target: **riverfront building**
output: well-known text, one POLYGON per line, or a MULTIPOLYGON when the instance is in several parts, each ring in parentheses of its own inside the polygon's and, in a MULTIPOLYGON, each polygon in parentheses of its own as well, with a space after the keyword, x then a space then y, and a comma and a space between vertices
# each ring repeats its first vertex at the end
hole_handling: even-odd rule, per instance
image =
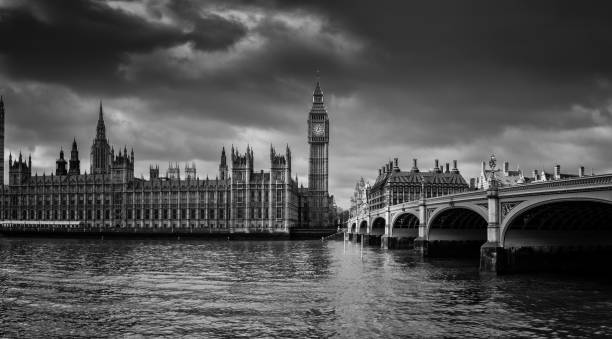
MULTIPOLYGON (((263 232, 286 233, 293 228, 321 228, 333 226, 335 217, 333 198, 328 191, 328 162, 329 122, 320 85, 317 81, 313 97, 313 104, 308 120, 308 142, 310 146, 309 187, 298 187, 297 178, 292 179, 292 154, 288 145, 283 152, 277 152, 271 145, 269 168, 258 171, 253 168, 254 150, 248 146, 243 154, 232 146, 228 156, 224 147, 221 151, 218 172, 214 179, 201 179, 196 176, 195 164, 185 169, 185 177, 181 178, 180 167, 171 164, 165 176, 159 176, 159 166, 150 166, 149 180, 134 177, 134 150, 120 149, 116 152, 107 138, 102 104, 100 104, 96 132, 90 151, 91 165, 88 173, 81 172, 77 141, 73 140, 69 161, 65 160, 64 151, 60 150, 54 174, 33 175, 31 157, 25 158, 21 153, 15 159, 9 155, 9 184, 2 185, 0 215, 3 220, 79 223, 80 227, 101 228, 176 228, 207 229, 222 232, 263 232)), ((0 101, 1 131, 4 124, 4 104, 0 101)))
POLYGON ((468 191, 470 187, 458 170, 456 160, 453 161, 453 167, 448 163, 441 167, 438 160, 435 160, 433 169, 429 171, 420 171, 417 165, 417 159, 413 159, 413 167, 408 171, 402 171, 399 166, 397 157, 380 168, 374 184, 366 184, 363 178, 357 183, 351 202, 351 215, 359 215, 371 210, 375 210, 420 199, 422 195, 426 198, 434 197, 468 191))

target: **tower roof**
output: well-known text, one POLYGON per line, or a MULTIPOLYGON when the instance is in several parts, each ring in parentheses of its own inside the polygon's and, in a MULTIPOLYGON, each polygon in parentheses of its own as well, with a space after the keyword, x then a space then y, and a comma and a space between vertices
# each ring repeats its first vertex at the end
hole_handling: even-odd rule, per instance
POLYGON ((324 98, 323 92, 321 88, 320 83, 321 82, 317 81, 316 86, 313 93, 313 103, 323 103, 323 96, 324 98))
POLYGON ((102 103, 100 100, 99 112, 99 116, 96 129, 96 139, 106 139, 105 134, 105 125, 103 117, 103 108, 102 103))

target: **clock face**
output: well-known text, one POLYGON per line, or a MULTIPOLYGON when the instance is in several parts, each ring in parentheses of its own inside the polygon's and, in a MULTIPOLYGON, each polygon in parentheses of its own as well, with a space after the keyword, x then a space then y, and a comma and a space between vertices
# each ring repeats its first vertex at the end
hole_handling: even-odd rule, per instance
POLYGON ((324 124, 317 123, 312 125, 312 134, 315 136, 323 136, 325 131, 325 129, 324 124))

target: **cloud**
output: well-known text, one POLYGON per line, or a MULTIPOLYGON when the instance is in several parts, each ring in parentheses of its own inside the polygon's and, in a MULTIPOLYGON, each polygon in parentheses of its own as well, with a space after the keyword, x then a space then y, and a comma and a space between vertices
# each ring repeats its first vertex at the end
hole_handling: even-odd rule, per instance
POLYGON ((382 6, 363 1, 220 1, 158 0, 128 1, 28 1, 0 2, 0 92, 4 95, 7 109, 7 150, 33 152, 35 168, 51 171, 60 146, 68 147, 74 135, 79 143, 83 168, 88 167, 89 140, 93 139, 99 99, 104 100, 109 136, 113 145, 134 147, 137 163, 136 173, 147 172, 149 163, 159 163, 162 169, 168 161, 196 162, 200 177, 216 175, 221 146, 254 147, 256 167, 266 169, 269 146, 292 146, 294 171, 306 185, 307 159, 306 124, 316 72, 319 68, 331 120, 330 187, 341 206, 346 207, 355 182, 362 176, 371 181, 382 163, 399 156, 401 167, 410 167, 411 158, 418 158, 420 168, 428 169, 436 158, 443 162, 457 159, 466 178, 477 174, 481 162, 493 152, 526 170, 560 164, 571 173, 580 164, 599 172, 612 169, 608 148, 612 123, 612 23, 607 16, 612 6, 603 0, 583 3, 572 1, 515 2, 465 1, 398 2, 382 6))
POLYGON ((102 1, 78 1, 64 0, 53 2, 29 0, 20 5, 1 9, 0 36, 5 37, 0 47, 4 72, 16 79, 33 79, 73 86, 81 92, 90 91, 94 93, 107 92, 119 93, 126 88, 119 66, 125 61, 130 53, 148 53, 160 48, 167 48, 190 42, 199 49, 208 51, 227 48, 244 34, 244 28, 236 22, 231 22, 214 15, 189 18, 192 25, 190 29, 170 23, 153 22, 118 8, 114 8, 102 1))

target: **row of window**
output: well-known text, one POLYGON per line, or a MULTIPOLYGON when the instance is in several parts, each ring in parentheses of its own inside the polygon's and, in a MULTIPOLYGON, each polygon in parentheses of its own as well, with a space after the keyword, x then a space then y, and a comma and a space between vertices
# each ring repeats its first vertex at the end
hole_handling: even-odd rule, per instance
MULTIPOLYGON (((44 203, 65 204, 69 201, 75 204, 77 200, 82 204, 85 200, 85 194, 53 194, 41 196, 29 195, 19 195, 5 196, 4 201, 7 205, 10 201, 14 204, 31 202, 32 204, 36 201, 40 204, 44 203)), ((148 204, 150 201, 157 202, 159 199, 158 193, 152 194, 144 194, 144 200, 142 194, 126 194, 126 201, 143 201, 148 204)), ((268 191, 254 191, 250 191, 250 202, 261 202, 263 196, 263 201, 268 201, 268 191)), ((110 203, 110 195, 98 194, 93 195, 87 195, 87 201, 92 204, 95 198, 97 205, 103 201, 107 204, 110 203)), ((209 192, 208 201, 225 201, 225 192, 217 192, 216 198, 214 192, 209 192)), ((178 200, 178 194, 171 194, 162 194, 161 200, 165 203, 172 202, 176 203, 178 200)), ((235 202, 243 202, 245 198, 245 191, 234 191, 235 202)), ((187 202, 190 197, 193 201, 197 199, 197 195, 191 195, 181 194, 180 198, 181 202, 187 202)), ((277 201, 282 201, 285 193, 281 190, 277 190, 276 197, 277 201)), ((206 201, 206 195, 200 194, 200 201, 206 201)), ((123 198, 118 193, 115 200, 123 198)))
MULTIPOLYGON (((5 211, 2 217, 6 219, 37 220, 73 220, 110 219, 111 209, 102 210, 98 209, 94 210, 89 209, 87 210, 48 210, 44 211, 40 210, 24 210, 18 213, 18 210, 5 211)), ((128 209, 126 212, 126 218, 130 220, 147 219, 161 220, 176 219, 195 219, 224 219, 227 215, 225 209, 220 208, 218 209, 199 209, 199 216, 196 209, 128 209)), ((254 219, 269 219, 269 208, 249 208, 249 218, 254 219)), ((244 219, 246 210, 238 207, 235 211, 237 219, 244 219)), ((281 207, 276 207, 276 218, 281 219, 285 210, 281 207)), ((119 209, 115 210, 115 219, 122 219, 122 210, 119 209)))

